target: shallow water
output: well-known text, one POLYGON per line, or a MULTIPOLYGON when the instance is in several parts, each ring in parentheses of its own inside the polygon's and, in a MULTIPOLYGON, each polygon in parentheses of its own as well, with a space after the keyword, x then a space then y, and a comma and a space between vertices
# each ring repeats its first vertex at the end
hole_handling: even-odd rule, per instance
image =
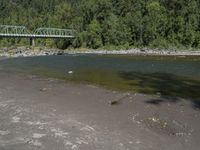
POLYGON ((68 55, 64 56, 51 56, 19 58, 14 58, 0 61, 0 71, 8 71, 14 73, 18 72, 38 75, 46 77, 50 77, 57 78, 64 80, 68 82, 84 83, 88 83, 103 86, 110 89, 128 91, 134 91, 143 93, 154 94, 159 94, 163 96, 169 96, 187 98, 196 99, 200 99, 200 56, 141 56, 118 55, 68 55), (71 74, 67 73, 70 71, 74 72, 71 74))

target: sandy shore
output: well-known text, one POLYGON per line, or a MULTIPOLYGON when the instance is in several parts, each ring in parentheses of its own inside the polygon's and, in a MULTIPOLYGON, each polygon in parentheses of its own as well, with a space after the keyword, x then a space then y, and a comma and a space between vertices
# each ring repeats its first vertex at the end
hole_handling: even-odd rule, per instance
POLYGON ((123 93, 107 90, 93 86, 87 85, 82 85, 66 84, 56 80, 48 79, 41 79, 34 76, 20 75, 16 75, 0 72, 0 150, 30 150, 34 149, 47 150, 53 149, 66 150, 157 150, 198 150, 200 146, 200 113, 199 109, 193 107, 191 102, 186 100, 179 100, 172 102, 168 99, 134 93, 123 93))

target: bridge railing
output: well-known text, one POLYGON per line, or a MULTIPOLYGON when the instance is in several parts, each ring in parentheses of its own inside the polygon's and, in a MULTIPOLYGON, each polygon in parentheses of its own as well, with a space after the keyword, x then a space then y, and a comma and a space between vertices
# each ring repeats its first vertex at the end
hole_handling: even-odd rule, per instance
POLYGON ((18 26, 4 25, 0 25, 0 33, 3 34, 8 34, 12 35, 12 34, 16 35, 23 34, 30 34, 30 33, 26 28, 25 26, 18 26))
POLYGON ((74 31, 70 29, 65 29, 51 28, 39 28, 35 30, 34 34, 37 35, 46 35, 49 36, 47 35, 52 36, 73 36, 74 35, 74 31))
POLYGON ((50 28, 39 28, 34 31, 36 32, 30 33, 25 26, 18 26, 4 25, 0 25, 0 37, 22 37, 39 38, 73 38, 75 34, 74 35, 74 30, 70 29, 66 29, 50 28))

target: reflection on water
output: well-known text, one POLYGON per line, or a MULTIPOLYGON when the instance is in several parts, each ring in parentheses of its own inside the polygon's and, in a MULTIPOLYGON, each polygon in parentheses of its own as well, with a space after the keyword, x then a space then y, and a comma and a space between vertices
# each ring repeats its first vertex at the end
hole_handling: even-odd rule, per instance
POLYGON ((154 94, 159 94, 163 96, 183 97, 184 98, 200 99, 200 57, 196 56, 181 57, 173 56, 168 57, 160 56, 134 56, 98 55, 69 55, 65 56, 47 56, 43 57, 21 58, 12 59, 4 60, 0 61, 0 70, 7 70, 17 72, 29 73, 47 77, 50 77, 62 79, 66 81, 81 83, 89 83, 103 86, 109 88, 117 90, 131 91, 135 91, 143 93, 154 94), (68 74, 68 71, 73 71, 73 74, 68 74))

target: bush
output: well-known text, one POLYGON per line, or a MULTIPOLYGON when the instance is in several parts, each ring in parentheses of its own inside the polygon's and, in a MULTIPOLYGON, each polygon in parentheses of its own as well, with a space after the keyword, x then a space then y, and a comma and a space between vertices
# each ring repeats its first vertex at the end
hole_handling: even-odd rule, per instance
POLYGON ((166 39, 162 38, 158 38, 156 39, 149 44, 150 47, 153 48, 162 48, 166 49, 169 48, 170 44, 169 43, 166 39))

